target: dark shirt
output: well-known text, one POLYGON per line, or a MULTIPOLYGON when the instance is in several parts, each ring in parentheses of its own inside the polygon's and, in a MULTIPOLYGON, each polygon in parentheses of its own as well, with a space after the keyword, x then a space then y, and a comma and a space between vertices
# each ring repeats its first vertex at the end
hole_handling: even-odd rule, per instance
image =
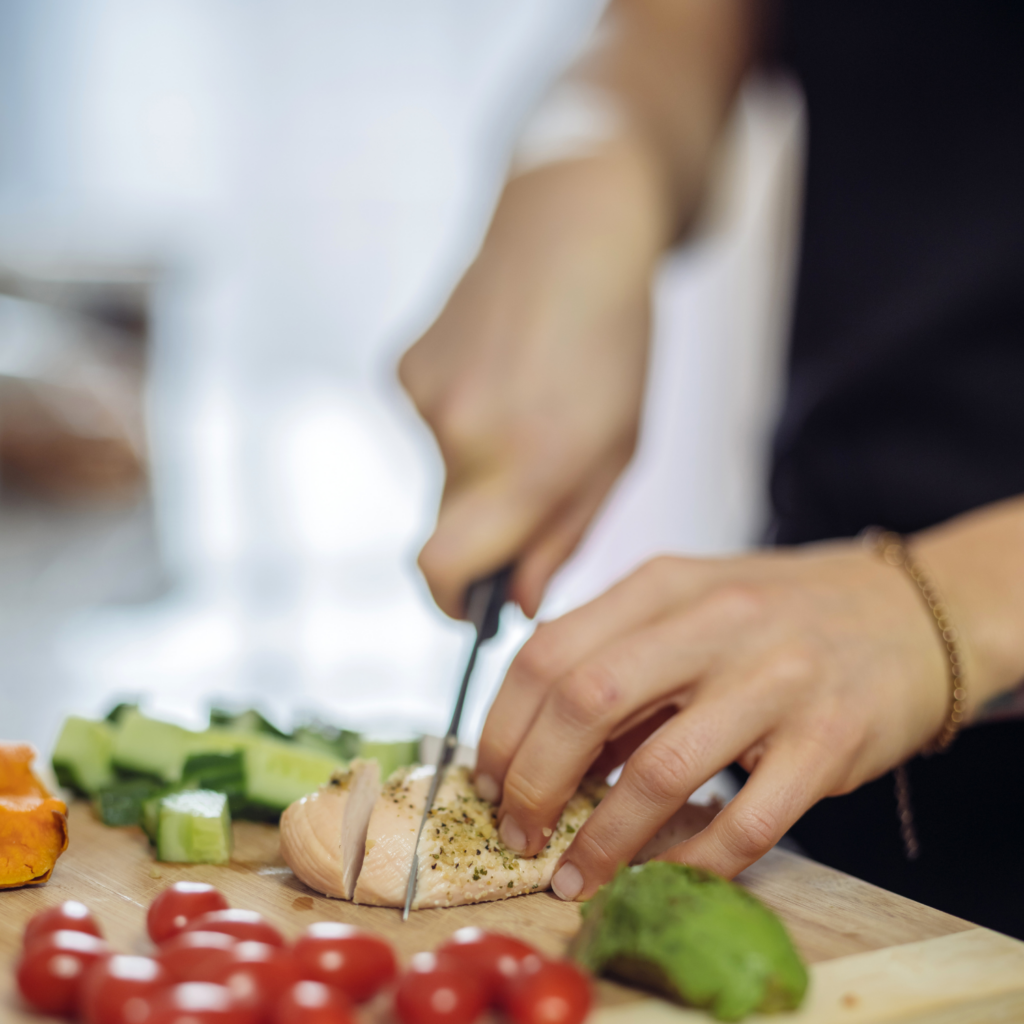
POLYGON ((776 543, 791 543, 853 534, 872 523, 907 533, 1024 490, 1024 3, 986 0, 794 0, 785 4, 780 42, 783 60, 803 85, 808 109, 808 157, 798 282, 784 412, 777 431, 771 489, 776 543))
MULTIPOLYGON (((780 57, 804 87, 808 113, 808 156, 798 281, 784 409, 775 441, 771 488, 774 542, 786 544, 853 535, 871 523, 909 533, 997 499, 1024 493, 1024 3, 992 0, 781 0, 780 57)), ((791 832, 812 856, 908 896, 1024 938, 1024 721, 970 727, 945 755, 911 761, 909 775, 922 856, 911 864, 903 855, 890 776, 816 805, 791 832)))

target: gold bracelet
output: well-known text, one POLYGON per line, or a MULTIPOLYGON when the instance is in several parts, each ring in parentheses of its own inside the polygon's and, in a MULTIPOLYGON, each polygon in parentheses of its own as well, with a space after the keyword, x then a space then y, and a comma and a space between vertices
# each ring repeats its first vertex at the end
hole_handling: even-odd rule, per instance
POLYGON ((938 734, 923 751, 925 755, 945 751, 951 745, 966 717, 967 700, 962 653, 959 644, 959 633, 952 621, 949 611, 931 577, 913 557, 904 538, 896 533, 873 528, 863 538, 887 564, 903 569, 914 583, 933 617, 946 653, 949 671, 950 693, 947 716, 938 734))

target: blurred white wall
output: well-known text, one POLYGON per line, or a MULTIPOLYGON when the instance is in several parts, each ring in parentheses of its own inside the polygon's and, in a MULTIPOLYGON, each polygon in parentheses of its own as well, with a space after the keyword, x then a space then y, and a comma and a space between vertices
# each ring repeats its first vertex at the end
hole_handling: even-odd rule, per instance
MULTIPOLYGON (((100 711, 114 693, 147 693, 152 704, 188 722, 215 696, 256 701, 283 720, 309 707, 361 723, 441 727, 468 636, 433 609, 412 561, 429 528, 441 478, 436 452, 390 378, 394 357, 433 317, 478 243, 500 184, 516 124, 590 30, 601 5, 597 0, 432 0, 361 3, 318 0, 0 0, 0 259, 144 260, 162 267, 150 403, 160 545, 176 585, 163 600, 146 606, 86 608, 61 627, 56 644, 67 710, 100 711)), ((700 242, 670 260, 661 279, 649 406, 639 455, 582 550, 558 580, 545 615, 583 600, 651 554, 665 550, 711 552, 737 549, 755 537, 761 513, 764 425, 770 420, 790 261, 791 210, 800 127, 799 105, 785 89, 751 89, 737 116, 717 220, 700 242)), ((467 736, 478 728, 491 691, 527 627, 510 612, 504 637, 488 651, 467 717, 467 736)))

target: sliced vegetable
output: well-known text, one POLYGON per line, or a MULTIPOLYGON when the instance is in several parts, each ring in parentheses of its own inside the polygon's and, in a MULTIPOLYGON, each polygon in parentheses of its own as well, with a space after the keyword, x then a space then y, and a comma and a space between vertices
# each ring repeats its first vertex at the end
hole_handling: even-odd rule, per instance
POLYGON ((214 728, 243 733, 268 735, 280 738, 287 738, 287 735, 271 723, 259 712, 254 709, 249 709, 239 712, 232 712, 218 708, 210 708, 209 725, 214 728))
POLYGON ((227 798, 224 794, 208 790, 192 790, 171 794, 160 799, 157 833, 157 858, 162 861, 200 863, 225 863, 229 860, 232 846, 232 832, 227 798))
POLYGON ((138 777, 118 779, 98 790, 94 802, 94 806, 102 822, 107 825, 118 827, 141 824, 144 803, 153 797, 163 795, 167 788, 151 777, 139 776, 138 777))
POLYGON ((707 871, 675 863, 653 861, 638 867, 624 868, 583 907, 584 924, 571 945, 574 958, 593 973, 604 972, 650 987, 688 1004, 709 1009, 720 1020, 737 1020, 756 1010, 767 1013, 798 1007, 807 988, 808 974, 781 921, 745 889, 707 871))
POLYGON ((59 783, 87 796, 91 796, 114 781, 114 772, 112 762, 114 731, 109 721, 93 721, 75 716, 68 716, 65 720, 52 754, 52 764, 59 783))
POLYGON ((0 889, 45 883, 49 878, 57 860, 68 846, 66 805, 58 799, 36 795, 18 796, 0 796, 0 889))
POLYGON ((182 780, 184 764, 193 750, 194 733, 176 725, 147 717, 136 709, 129 708, 122 714, 119 725, 114 731, 112 758, 115 767, 129 772, 149 775, 166 783, 176 783, 182 780))
POLYGON ((376 759, 380 766, 381 778, 387 778, 398 768, 416 764, 419 759, 420 738, 400 741, 381 741, 364 739, 360 742, 358 754, 363 760, 376 759))
POLYGON ((0 743, 0 796, 31 796, 46 797, 50 795, 45 786, 32 769, 36 753, 32 745, 21 743, 0 743))
POLYGON ((253 806, 265 808, 278 814, 290 804, 328 781, 335 770, 343 766, 336 757, 272 738, 254 737, 244 750, 244 757, 247 801, 253 806))

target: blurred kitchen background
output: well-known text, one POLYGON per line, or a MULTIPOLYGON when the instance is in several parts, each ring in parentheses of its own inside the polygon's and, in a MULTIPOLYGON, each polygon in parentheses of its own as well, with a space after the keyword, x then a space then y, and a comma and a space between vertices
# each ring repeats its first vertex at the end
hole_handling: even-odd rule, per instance
MULTIPOLYGON (((603 5, 595 0, 145 0, 0 0, 0 739, 28 739, 47 752, 65 713, 102 714, 115 699, 140 696, 147 707, 188 725, 202 726, 209 703, 259 707, 283 726, 310 713, 380 733, 443 729, 469 633, 437 612, 415 568, 415 553, 430 529, 442 479, 437 451, 392 379, 396 357, 435 316, 481 239, 507 167, 517 127, 591 31, 603 5)), ((730 552, 756 541, 762 518, 766 431, 772 417, 789 289, 802 122, 799 98, 782 82, 756 81, 743 94, 700 236, 667 260, 656 291, 656 334, 646 421, 639 453, 580 552, 556 582, 542 615, 549 617, 585 600, 655 552, 730 552)), ((463 739, 472 743, 504 668, 530 629, 520 614, 506 609, 501 637, 486 651, 465 720, 463 739)))

